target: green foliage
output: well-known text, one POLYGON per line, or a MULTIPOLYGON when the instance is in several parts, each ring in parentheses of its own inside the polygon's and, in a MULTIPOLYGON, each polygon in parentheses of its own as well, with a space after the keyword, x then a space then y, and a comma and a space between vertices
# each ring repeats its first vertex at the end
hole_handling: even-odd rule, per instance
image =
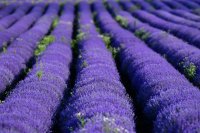
POLYGON ((67 43, 68 42, 66 38, 64 37, 66 36, 62 36, 61 39, 63 43, 67 43))
POLYGON ((40 70, 39 71, 38 70, 36 74, 39 79, 41 79, 43 74, 43 72, 44 71, 40 70))
POLYGON ((3 42, 3 52, 5 53, 7 50, 7 42, 3 42))
POLYGON ((6 47, 3 47, 3 51, 4 53, 8 50, 7 49, 6 47))
POLYGON ((74 52, 77 56, 79 52, 77 47, 77 43, 82 40, 85 36, 85 34, 84 33, 80 31, 76 37, 76 38, 71 41, 71 46, 74 51, 74 52))
POLYGON ((78 55, 79 51, 77 47, 77 40, 75 39, 74 38, 71 42, 71 46, 73 50, 75 56, 78 55))
POLYGON ((87 62, 84 60, 82 64, 83 69, 84 68, 88 66, 87 62))
POLYGON ((111 49, 112 55, 115 59, 116 58, 120 50, 119 46, 118 48, 112 47, 112 51, 111 49))
POLYGON ((71 42, 71 46, 74 50, 75 49, 77 44, 75 43, 77 43, 76 40, 77 39, 73 39, 71 42))
POLYGON ((84 127, 85 123, 86 125, 86 120, 84 118, 82 113, 77 113, 76 115, 78 119, 80 122, 81 127, 84 127))
POLYGON ((83 32, 80 32, 77 36, 76 40, 79 41, 83 39, 85 35, 83 32))
POLYGON ((189 66, 184 67, 184 71, 187 77, 190 77, 188 78, 193 79, 195 77, 196 73, 196 71, 197 67, 192 63, 190 63, 189 66))
POLYGON ((105 42, 107 48, 108 48, 111 42, 111 40, 110 36, 104 34, 102 37, 104 42, 105 42))
POLYGON ((107 48, 108 48, 108 49, 112 54, 113 58, 116 58, 118 54, 118 53, 120 50, 119 46, 118 48, 113 47, 109 45, 107 48))
POLYGON ((96 31, 100 33, 100 28, 96 27, 96 31))
POLYGON ((143 40, 145 40, 149 37, 149 33, 143 29, 139 29, 134 32, 135 35, 143 40))
POLYGON ((117 22, 119 22, 123 27, 127 27, 128 25, 128 20, 121 16, 122 15, 117 15, 115 18, 117 22))
POLYGON ((24 74, 28 74, 31 70, 31 68, 25 68, 24 70, 24 74))
POLYGON ((54 36, 50 35, 47 36, 46 35, 38 45, 37 49, 35 51, 35 56, 37 56, 41 54, 46 48, 50 43, 54 42, 55 38, 54 36))
POLYGON ((52 26, 54 28, 58 25, 59 19, 57 16, 53 21, 52 26))
POLYGON ((141 7, 140 5, 133 5, 132 7, 131 5, 130 11, 133 12, 142 8, 141 7))
POLYGON ((102 35, 103 40, 105 43, 107 48, 112 54, 113 58, 116 58, 117 55, 120 50, 119 46, 118 48, 113 47, 110 45, 111 41, 111 37, 107 35, 103 34, 105 35, 102 35))
POLYGON ((188 79, 189 78, 191 80, 195 77, 197 68, 194 63, 190 62, 189 64, 186 57, 184 60, 179 63, 179 67, 180 65, 183 69, 184 73, 188 79))

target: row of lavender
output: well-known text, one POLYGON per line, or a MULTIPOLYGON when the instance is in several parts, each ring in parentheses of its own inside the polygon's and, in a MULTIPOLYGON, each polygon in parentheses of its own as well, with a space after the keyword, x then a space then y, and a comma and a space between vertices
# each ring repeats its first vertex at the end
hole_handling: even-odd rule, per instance
MULTIPOLYGON (((44 6, 40 4, 35 6, 33 10, 34 12, 32 13, 38 14, 38 20, 36 24, 30 29, 23 34, 20 35, 17 39, 12 42, 6 50, 5 52, 1 53, 0 67, 1 75, 1 81, 0 79, 1 84, 0 89, 0 93, 4 92, 7 86, 9 86, 20 74, 26 67, 26 65, 33 56, 34 50, 37 46, 36 44, 42 39, 49 30, 51 23, 55 17, 58 11, 58 6, 53 4, 49 6, 49 7, 44 16, 41 17, 44 6)), ((21 24, 26 26, 26 21, 24 25, 23 22, 20 22, 21 24)))
POLYGON ((142 7, 140 8, 150 11, 150 9, 154 8, 164 10, 169 12, 178 16, 184 17, 190 20, 199 21, 199 17, 198 14, 200 13, 196 14, 195 11, 195 10, 199 11, 199 7, 200 3, 197 1, 189 1, 183 0, 179 0, 177 1, 182 3, 181 4, 170 0, 170 1, 167 2, 158 0, 152 0, 149 4, 147 1, 141 0, 142 1, 138 4, 142 7), (188 9, 184 10, 188 6, 189 9, 191 9, 189 12, 188 9))
MULTIPOLYGON (((1 105, 0 108, 1 115, 0 118, 0 132, 4 133, 9 132, 18 132, 22 133, 33 132, 47 132, 50 128, 52 124, 52 118, 63 96, 64 89, 66 89, 67 83, 66 85, 69 75, 69 67, 71 60, 72 56, 70 46, 69 44, 71 40, 67 39, 72 35, 73 10, 73 6, 68 3, 64 6, 63 15, 61 16, 56 28, 52 33, 52 36, 54 36, 55 41, 48 46, 46 50, 39 56, 36 63, 33 68, 28 74, 26 78, 17 85, 17 86, 1 105), (61 38, 67 38, 63 41, 56 41, 61 38)), ((25 61, 32 56, 37 43, 48 31, 50 28, 51 24, 57 15, 59 7, 58 4, 50 4, 44 16, 40 18, 33 28, 26 33, 21 36, 21 41, 13 47, 18 48, 15 56, 22 58, 18 63, 20 65, 24 64, 20 61, 25 61)), ((9 48, 15 48, 10 46, 9 48)))
MULTIPOLYGON (((108 7, 116 18, 119 17, 126 22, 125 28, 126 28, 132 31, 150 46, 154 50, 162 55, 169 61, 178 69, 190 79, 195 85, 199 86, 200 74, 200 69, 199 71, 200 66, 199 61, 200 54, 200 50, 197 48, 193 46, 188 44, 182 40, 177 38, 170 34, 159 29, 152 27, 147 24, 142 22, 133 16, 129 13, 121 10, 119 5, 115 2, 111 1, 108 2, 109 7, 108 7)), ((131 3, 127 2, 121 2, 122 6, 129 10, 132 5, 131 3)))
MULTIPOLYGON (((184 19, 181 18, 171 14, 166 11, 162 10, 156 11, 151 11, 151 13, 147 12, 149 11, 141 10, 132 10, 132 8, 133 4, 129 5, 128 4, 128 8, 126 7, 132 14, 141 20, 148 23, 153 26, 161 29, 173 34, 178 37, 183 39, 183 40, 187 41, 193 45, 200 47, 199 45, 200 39, 199 32, 200 32, 198 28, 199 28, 199 23, 197 22, 195 22, 184 19), (163 17, 165 19, 162 19, 163 17), (159 15, 160 17, 158 17, 159 15), (161 16, 162 18, 160 18, 161 16)), ((127 2, 130 3, 132 2, 127 2)))
POLYGON ((16 22, 18 20, 27 13, 30 9, 31 5, 29 3, 25 3, 21 5, 19 5, 19 6, 13 13, 8 15, 0 20, 0 31, 2 31, 6 29, 16 22))
POLYGON ((0 5, 0 10, 1 8, 0 13, 0 19, 1 19, 6 16, 10 14, 17 8, 17 4, 13 3, 15 4, 9 4, 8 6, 0 5))
POLYGON ((73 0, 1 0, 0 3, 0 8, 3 7, 8 4, 17 3, 22 3, 26 2, 33 3, 38 3, 42 2, 49 3, 65 3, 70 1, 73 2, 73 0))
MULTIPOLYGON (((45 5, 43 4, 39 4, 35 6, 30 13, 21 18, 21 19, 7 29, 4 30, 0 32, 0 48, 4 47, 2 46, 7 46, 9 42, 9 41, 13 41, 15 39, 21 34, 28 30, 31 25, 35 23, 42 14, 44 10, 45 5)), ((25 6, 27 6, 26 4, 25 6)))
POLYGON ((113 41, 112 46, 120 48, 119 54, 120 60, 120 67, 123 72, 127 74, 136 93, 137 101, 140 105, 146 118, 150 125, 152 124, 154 132, 199 132, 199 108, 200 94, 199 90, 186 80, 184 76, 179 73, 163 58, 159 55, 154 52, 145 45, 142 41, 137 38, 131 33, 119 27, 119 25, 114 21, 110 15, 105 9, 101 2, 96 2, 93 7, 97 14, 97 21, 104 32, 107 33, 112 37, 113 41))
POLYGON ((120 78, 116 67, 111 54, 107 49, 100 36, 96 30, 94 23, 92 19, 92 15, 90 10, 90 6, 85 2, 80 2, 78 5, 78 14, 79 12, 78 25, 79 25, 77 38, 78 44, 79 55, 77 63, 77 76, 75 86, 73 89, 72 95, 69 100, 67 105, 61 113, 60 118, 60 127, 62 132, 85 132, 89 133, 106 132, 122 132, 126 133, 135 131, 134 121, 133 120, 132 109, 129 101, 124 87, 120 82, 120 78))

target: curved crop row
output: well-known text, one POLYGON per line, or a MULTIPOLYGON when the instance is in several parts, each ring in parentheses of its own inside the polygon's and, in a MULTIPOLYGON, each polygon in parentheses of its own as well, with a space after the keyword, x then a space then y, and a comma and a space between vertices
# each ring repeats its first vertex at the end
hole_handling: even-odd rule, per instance
POLYGON ((26 67, 26 65, 31 58, 32 56, 33 58, 34 51, 37 46, 37 44, 42 38, 48 32, 50 27, 53 20, 56 16, 58 11, 58 5, 51 4, 53 5, 50 5, 46 12, 44 16, 40 18, 36 24, 29 30, 20 36, 12 43, 10 45, 7 50, 3 53, 1 53, 0 64, 0 92, 1 94, 4 90, 5 92, 6 87, 12 83, 26 67))
POLYGON ((135 6, 141 7, 141 9, 144 9, 150 11, 154 10, 153 6, 152 6, 148 3, 143 0, 137 1, 139 0, 131 0, 131 1, 134 5, 135 6))
POLYGON ((173 23, 189 26, 195 28, 196 28, 200 29, 200 23, 196 22, 186 19, 185 19, 181 17, 176 16, 166 11, 160 10, 155 10, 157 11, 152 11, 152 13, 163 19, 164 19, 170 22, 175 22, 173 23))
MULTIPOLYGON (((35 132, 39 133, 43 133, 48 132, 52 123, 52 119, 57 108, 63 96, 64 89, 66 88, 66 83, 68 79, 69 75, 69 67, 72 57, 71 49, 68 43, 55 42, 50 44, 47 48, 38 58, 38 62, 29 73, 27 77, 17 85, 17 86, 13 91, 1 105, 0 108, 0 132, 5 133, 21 132, 26 133, 30 132, 31 133, 35 132)), ((72 33, 67 33, 71 30, 60 29, 56 29, 61 31, 67 35, 72 35, 72 33)), ((62 19, 59 21, 63 23, 67 22, 71 22, 74 20, 68 19, 62 19)), ((69 15, 72 15, 71 12, 73 11, 69 11, 70 14, 68 14, 68 10, 64 10, 63 14, 69 15)), ((66 28, 72 29, 71 24, 66 28)), ((49 21, 46 17, 45 21, 49 21)), ((61 23, 59 23, 58 28, 61 23)))
POLYGON ((200 86, 200 60, 199 62, 200 54, 200 50, 197 48, 186 43, 180 39, 177 38, 172 35, 168 34, 168 33, 158 29, 152 27, 145 23, 143 23, 137 19, 127 12, 121 11, 119 5, 118 6, 116 2, 108 2, 109 6, 109 9, 114 13, 115 17, 120 16, 121 16, 121 20, 123 20, 127 23, 126 26, 127 29, 132 31, 139 37, 144 41, 147 42, 148 46, 149 46, 157 52, 161 54, 169 61, 178 69, 190 79, 195 85, 200 86), (116 11, 118 12, 113 12, 116 11))
POLYGON ((3 31, 0 32, 0 48, 5 47, 6 47, 8 42, 11 41, 12 41, 21 34, 28 30, 28 29, 33 23, 37 21, 37 20, 42 14, 44 10, 45 4, 40 4, 42 3, 38 4, 32 9, 30 13, 24 16, 17 22, 13 25, 7 29, 3 31))
POLYGON ((77 35, 78 47, 80 52, 79 57, 77 64, 77 77, 75 85, 74 90, 66 108, 62 112, 60 116, 60 126, 63 132, 85 132, 89 133, 106 132, 134 132, 134 124, 131 106, 128 99, 126 95, 125 89, 120 82, 120 78, 116 67, 111 54, 107 49, 96 29, 91 16, 92 16, 88 3, 84 2, 80 2, 78 5, 79 19, 79 34, 77 35))
POLYGON ((198 22, 200 22, 200 16, 199 16, 187 11, 179 9, 173 9, 173 10, 169 7, 163 3, 159 0, 152 0, 148 2, 156 8, 156 9, 160 9, 166 11, 167 11, 177 16, 185 18, 191 20, 198 22))
POLYGON ((153 5, 155 8, 160 9, 168 11, 171 11, 172 9, 163 3, 159 0, 152 0, 148 2, 152 3, 150 4, 153 5))
POLYGON ((199 8, 199 5, 196 3, 192 1, 182 0, 177 0, 177 2, 183 5, 184 5, 190 9, 195 10, 195 9, 199 8))
POLYGON ((198 29, 190 27, 183 25, 176 24, 171 22, 168 22, 154 15, 142 10, 139 10, 131 11, 132 4, 129 2, 127 2, 121 1, 122 6, 130 12, 136 17, 143 21, 148 23, 153 26, 159 28, 175 35, 187 41, 193 45, 194 45, 200 48, 200 31, 198 29))
POLYGON ((9 5, 4 7, 4 8, 0 10, 0 19, 1 19, 6 16, 13 12, 18 6, 18 4, 14 3, 13 4, 9 4, 9 5))
POLYGON ((180 10, 190 11, 188 10, 190 9, 185 6, 175 1, 169 0, 163 0, 162 2, 170 7, 174 8, 175 9, 182 9, 180 10))
MULTIPOLYGON (((197 22, 193 22, 196 21, 200 21, 199 20, 200 17, 194 14, 184 10, 178 9, 176 9, 172 10, 165 7, 167 6, 162 3, 158 8, 163 10, 153 10, 153 8, 148 4, 142 0, 143 1, 137 1, 137 4, 143 8, 141 9, 147 10, 145 11, 149 11, 154 14, 161 18, 166 20, 172 22, 179 24, 181 24, 192 27, 197 28, 199 29, 200 27, 198 23, 197 22), (191 19, 191 20, 187 20, 190 19, 191 19), (187 19, 185 18, 189 18, 187 19), (193 20, 195 20, 193 21, 192 20, 193 20)), ((152 0, 151 3, 156 3, 160 4, 161 2, 156 1, 152 0)), ((134 4, 135 6, 135 1, 134 4)))
POLYGON ((186 78, 183 76, 175 69, 164 59, 158 54, 154 52, 149 48, 141 41, 137 38, 131 33, 121 28, 112 18, 100 2, 95 2, 93 6, 95 11, 97 12, 97 20, 102 30, 111 36, 113 41, 113 46, 120 47, 119 55, 120 63, 120 67, 122 71, 128 75, 131 82, 132 86, 135 90, 138 102, 141 106, 145 115, 148 119, 153 125, 153 130, 155 133, 168 132, 198 132, 200 127, 200 115, 199 117, 200 111, 199 107, 200 105, 200 93, 198 89, 188 82, 186 78))
POLYGON ((30 3, 25 3, 21 5, 20 5, 13 14, 9 15, 5 17, 0 20, 0 31, 7 29, 7 28, 23 16, 27 13, 32 6, 30 3))
POLYGON ((195 21, 200 22, 200 16, 196 15, 186 11, 180 10, 174 10, 170 11, 170 12, 178 16, 183 17, 187 19, 189 19, 195 21))
POLYGON ((57 28, 52 31, 52 35, 54 36, 56 42, 61 43, 65 43, 70 44, 71 42, 71 35, 73 31, 73 28, 67 28, 73 26, 74 13, 74 9, 73 5, 74 6, 72 2, 67 2, 69 3, 65 4, 65 7, 64 7, 62 16, 60 16, 60 20, 56 25, 57 28))

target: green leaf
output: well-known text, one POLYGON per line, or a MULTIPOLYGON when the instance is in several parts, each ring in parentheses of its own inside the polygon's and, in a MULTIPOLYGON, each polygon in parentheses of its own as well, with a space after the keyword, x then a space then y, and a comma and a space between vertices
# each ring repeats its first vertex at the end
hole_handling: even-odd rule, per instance
POLYGON ((188 78, 193 79, 195 77, 197 68, 193 63, 190 63, 189 66, 184 67, 184 71, 187 77, 190 77, 188 78))
POLYGON ((40 41, 36 50, 35 51, 35 56, 37 56, 41 54, 46 48, 50 43, 54 42, 55 38, 53 35, 49 35, 47 36, 46 36, 40 41))
POLYGON ((134 32, 135 35, 143 40, 146 40, 149 36, 149 32, 148 32, 143 29, 139 29, 134 32))
POLYGON ((82 64, 82 68, 83 66, 84 68, 88 66, 87 62, 84 60, 82 64))
POLYGON ((123 27, 127 27, 128 25, 128 20, 120 15, 117 15, 115 18, 117 22, 119 22, 123 27))
POLYGON ((39 79, 41 79, 43 74, 43 71, 41 70, 39 70, 36 74, 39 79))
POLYGON ((53 21, 52 26, 54 28, 58 25, 59 19, 57 16, 53 21))

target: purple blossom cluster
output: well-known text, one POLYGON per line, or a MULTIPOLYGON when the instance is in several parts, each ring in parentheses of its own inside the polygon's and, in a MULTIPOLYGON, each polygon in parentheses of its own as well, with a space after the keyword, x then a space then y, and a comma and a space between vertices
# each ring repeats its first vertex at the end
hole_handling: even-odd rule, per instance
POLYGON ((7 5, 9 6, 2 6, 4 5, 0 6, 0 7, 4 8, 0 10, 0 19, 1 19, 6 16, 13 12, 17 7, 19 5, 15 3, 11 4, 7 5))
POLYGON ((151 12, 161 18, 165 19, 165 20, 179 24, 185 25, 188 26, 195 28, 200 29, 200 23, 185 19, 186 18, 179 17, 172 14, 166 11, 161 10, 158 10, 151 12))
POLYGON ((152 5, 157 9, 163 9, 161 10, 171 11, 172 9, 163 3, 159 0, 152 0, 150 1, 151 5, 152 5))
POLYGON ((120 48, 119 54, 120 66, 121 71, 125 73, 129 78, 131 82, 132 87, 136 93, 136 97, 137 101, 140 105, 145 116, 147 120, 153 127, 152 131, 156 133, 169 132, 198 132, 200 127, 200 108, 199 110, 200 102, 200 94, 199 89, 195 87, 182 75, 175 69, 163 58, 158 54, 154 52, 141 41, 130 32, 121 28, 118 24, 110 15, 105 9, 101 2, 96 2, 92 5, 97 15, 96 19, 101 29, 112 37, 113 41, 112 46, 120 48))
MULTIPOLYGON (((2 93, 6 88, 9 85, 16 79, 17 79, 21 72, 25 69, 28 62, 33 56, 34 51, 37 46, 37 44, 48 32, 50 27, 53 20, 56 16, 58 11, 59 6, 54 4, 50 4, 46 12, 43 16, 39 18, 35 25, 29 30, 22 34, 15 40, 10 44, 6 51, 0 54, 0 93, 2 93)), ((35 6, 33 10, 38 9, 42 9, 42 7, 44 7, 44 4, 40 4, 35 6)), ((42 11, 35 14, 41 14, 43 10, 40 10, 42 11)))
POLYGON ((72 95, 69 100, 68 104, 62 112, 60 116, 60 126, 62 132, 85 132, 89 133, 116 132, 121 132, 126 133, 131 132, 135 132, 135 127, 133 119, 134 115, 133 116, 131 105, 129 99, 126 94, 126 91, 122 84, 121 84, 119 75, 111 54, 107 49, 99 34, 96 30, 96 28, 92 19, 92 15, 90 9, 90 7, 87 2, 80 2, 78 5, 78 11, 79 15, 78 22, 78 43, 79 55, 77 63, 77 76, 75 86, 73 89, 72 95))
POLYGON ((164 1, 161 1, 170 7, 172 7, 174 9, 182 9, 180 10, 190 11, 189 8, 188 8, 180 3, 176 1, 170 0, 162 0, 164 1))
POLYGON ((23 16, 30 10, 31 6, 31 4, 29 3, 25 3, 21 5, 16 9, 16 10, 15 12, 5 17, 0 20, 0 31, 1 31, 6 29, 18 20, 23 16))
POLYGON ((200 16, 194 14, 183 10, 173 10, 169 12, 173 13, 173 14, 184 18, 195 21, 200 22, 200 16))
POLYGON ((133 6, 137 6, 140 10, 140 8, 143 9, 150 11, 154 10, 153 6, 150 5, 150 4, 143 0, 137 1, 139 0, 131 0, 131 2, 135 5, 133 6))
MULTIPOLYGON (((15 132, 26 133, 42 133, 49 132, 52 123, 52 119, 57 108, 63 96, 63 92, 67 85, 66 83, 68 79, 69 75, 69 68, 72 57, 71 49, 69 43, 63 43, 55 41, 49 45, 45 51, 38 57, 38 61, 33 67, 33 69, 29 72, 27 77, 22 81, 18 85, 0 106, 0 132, 5 133, 11 133, 15 132)), ((37 36, 33 36, 29 39, 36 39, 39 35, 43 37, 43 32, 46 32, 45 28, 49 29, 49 24, 56 15, 58 11, 58 4, 50 4, 45 15, 41 18, 33 29, 37 36)), ((63 14, 58 25, 55 29, 55 31, 60 31, 64 36, 72 36, 72 30, 61 29, 64 23, 73 22, 73 8, 65 9, 69 7, 67 2, 64 7, 63 14), (63 17, 67 15, 72 17, 63 17)), ((67 29, 72 29, 72 25, 67 25, 67 29)), ((30 42, 29 48, 34 47, 30 42)))
POLYGON ((57 27, 57 28, 53 30, 52 34, 54 37, 56 42, 63 43, 67 43, 67 44, 71 43, 71 36, 73 35, 71 35, 73 31, 73 28, 69 28, 67 27, 72 27, 73 25, 74 13, 74 9, 73 5, 74 6, 73 2, 67 2, 63 8, 63 13, 60 17, 60 21, 58 23, 56 27, 57 27))
POLYGON ((176 1, 190 9, 195 9, 199 8, 199 5, 196 3, 192 1, 182 0, 178 0, 176 1))
POLYGON ((183 41, 159 29, 157 29, 148 25, 148 24, 144 23, 139 20, 135 18, 129 13, 121 10, 121 12, 119 6, 116 2, 110 1, 108 3, 110 11, 116 16, 119 15, 123 17, 127 22, 127 29, 132 30, 135 34, 139 34, 141 31, 143 41, 147 42, 148 46, 149 46, 157 52, 164 56, 167 60, 171 62, 171 63, 191 80, 192 80, 195 85, 200 86, 200 69, 199 71, 200 66, 199 62, 200 54, 200 50, 194 46, 190 45, 183 41), (195 69, 192 72, 191 69, 195 69))
MULTIPOLYGON (((178 24, 182 24, 188 26, 196 28, 199 28, 199 24, 196 22, 190 21, 192 20, 197 21, 199 21, 200 17, 196 15, 191 12, 185 11, 187 10, 177 9, 172 9, 160 1, 156 0, 153 0, 149 2, 152 4, 149 4, 143 0, 140 1, 134 0, 133 3, 135 7, 135 4, 142 8, 142 9, 150 12, 158 16, 159 17, 171 22, 173 22, 178 24), (152 10, 155 9, 151 6, 154 5, 155 7, 156 8, 160 10, 152 10), (187 20, 190 19, 192 19, 191 20, 187 20)), ((199 6, 197 4, 187 1, 181 0, 177 1, 183 3, 190 5, 191 3, 191 6, 190 7, 194 9, 198 9, 199 6)))
POLYGON ((200 48, 200 31, 198 29, 194 28, 184 25, 182 25, 167 21, 160 18, 146 11, 142 10, 138 10, 132 11, 131 8, 134 5, 130 2, 123 2, 125 1, 121 2, 124 9, 126 9, 136 17, 142 21, 146 22, 155 27, 159 28, 175 35, 179 37, 184 40, 188 41, 191 44, 196 46, 200 48))
POLYGON ((30 13, 24 16, 18 21, 13 25, 7 29, 0 32, 0 48, 4 47, 2 46, 7 46, 9 41, 12 41, 16 38, 21 34, 28 30, 28 28, 38 20, 38 19, 42 14, 44 10, 45 4, 37 4, 31 11, 30 13))
MULTIPOLYGON (((149 3, 157 9, 159 9, 167 11, 175 15, 191 20, 195 21, 200 22, 200 17, 197 15, 191 12, 186 11, 181 9, 172 9, 168 6, 159 0, 151 0, 149 3)), ((193 7, 192 9, 198 9, 199 7, 200 6, 196 3, 192 1, 186 1, 184 0, 184 2, 188 3, 192 3, 193 7)), ((182 3, 183 5, 183 2, 182 3)))

